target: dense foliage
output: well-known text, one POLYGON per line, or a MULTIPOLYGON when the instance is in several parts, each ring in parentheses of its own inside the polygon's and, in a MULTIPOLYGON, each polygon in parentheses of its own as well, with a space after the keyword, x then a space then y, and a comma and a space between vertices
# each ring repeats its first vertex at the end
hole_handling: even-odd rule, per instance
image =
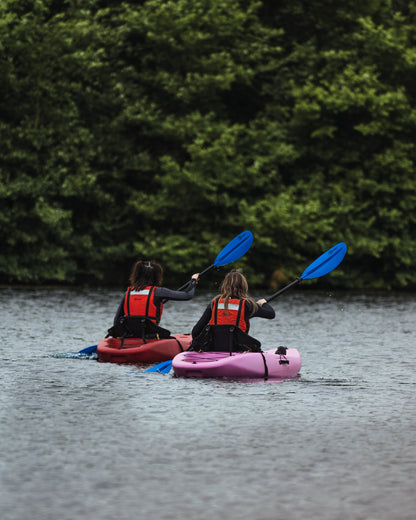
POLYGON ((359 288, 416 288, 416 184, 414 170, 416 158, 416 2, 399 0, 338 1, 212 0, 0 0, 0 283, 125 283, 132 261, 141 256, 161 261, 170 284, 208 266, 227 242, 245 228, 254 232, 255 242, 249 253, 238 263, 248 273, 251 284, 276 284, 299 275, 312 260, 341 240, 350 248, 342 265, 330 275, 332 286, 359 288))

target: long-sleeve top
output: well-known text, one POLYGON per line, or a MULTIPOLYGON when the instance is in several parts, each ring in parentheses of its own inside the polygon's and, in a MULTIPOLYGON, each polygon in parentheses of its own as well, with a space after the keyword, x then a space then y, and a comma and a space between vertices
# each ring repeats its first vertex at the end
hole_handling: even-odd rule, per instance
MULTIPOLYGON (((252 315, 253 307, 250 301, 246 300, 244 304, 245 306, 245 311, 244 313, 248 331, 249 319, 256 317, 271 319, 275 318, 275 311, 268 303, 264 303, 262 306, 258 306, 256 311, 252 315)), ((192 337, 195 338, 202 332, 204 328, 209 322, 211 318, 212 310, 212 304, 210 303, 206 308, 203 314, 192 330, 192 337)))
MULTIPOLYGON (((165 287, 159 287, 154 290, 154 302, 157 307, 163 302, 170 300, 180 301, 189 300, 193 298, 195 291, 196 283, 196 279, 191 279, 186 288, 182 291, 178 291, 169 289, 165 287)), ((117 311, 114 320, 115 325, 117 321, 121 316, 124 316, 124 303, 126 294, 124 294, 117 311)))

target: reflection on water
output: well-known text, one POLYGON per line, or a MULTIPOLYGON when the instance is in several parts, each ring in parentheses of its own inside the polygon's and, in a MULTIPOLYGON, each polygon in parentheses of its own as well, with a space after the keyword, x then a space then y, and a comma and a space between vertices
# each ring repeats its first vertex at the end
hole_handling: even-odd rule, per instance
MULTIPOLYGON (((56 355, 81 350, 105 337, 121 295, 118 291, 58 290, 49 289, 19 290, 0 290, 2 341, 0 347, 0 432, 2 443, 0 501, 2 505, 1 520, 58 519, 130 520, 134 518, 253 520, 299 519, 410 520, 414 518, 415 433, 416 335, 414 324, 416 295, 372 295, 289 292, 272 302, 277 312, 276 320, 253 320, 251 333, 261 341, 264 349, 281 345, 298 348, 302 356, 301 376, 290 380, 253 381, 181 379, 168 374, 132 373, 141 367, 122 366, 56 355)), ((203 311, 210 295, 200 295, 190 302, 170 302, 165 309, 163 326, 175 333, 188 333, 203 311)))
POLYGON ((360 381, 345 380, 335 379, 322 379, 312 380, 304 378, 301 379, 302 384, 316 384, 328 386, 355 386, 360 385, 363 383, 360 381))

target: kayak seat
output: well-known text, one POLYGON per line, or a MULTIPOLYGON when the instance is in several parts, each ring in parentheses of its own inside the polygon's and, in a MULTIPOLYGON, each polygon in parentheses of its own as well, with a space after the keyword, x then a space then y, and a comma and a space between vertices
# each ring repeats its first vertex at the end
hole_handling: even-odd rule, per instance
POLYGON ((128 338, 142 338, 146 344, 146 339, 163 339, 171 337, 170 331, 157 325, 149 319, 141 316, 121 316, 109 330, 106 337, 110 336, 123 339, 128 338))
POLYGON ((198 337, 194 338, 191 347, 192 350, 213 351, 243 352, 249 351, 254 352, 261 352, 261 343, 234 325, 207 325, 198 337))

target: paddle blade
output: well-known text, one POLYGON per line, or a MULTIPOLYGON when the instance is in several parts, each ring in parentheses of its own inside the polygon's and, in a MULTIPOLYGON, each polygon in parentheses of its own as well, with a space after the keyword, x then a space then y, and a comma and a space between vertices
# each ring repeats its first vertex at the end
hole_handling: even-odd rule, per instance
POLYGON ((87 347, 83 349, 78 352, 80 354, 84 354, 89 355, 95 353, 96 353, 97 349, 97 345, 92 345, 94 346, 87 347))
POLYGON ((170 360, 158 364, 144 371, 144 373, 149 372, 167 373, 171 370, 172 366, 172 361, 170 360))
POLYGON ((241 233, 228 243, 218 255, 215 260, 213 265, 216 267, 222 266, 230 263, 240 258, 248 251, 252 244, 254 239, 253 235, 250 231, 246 230, 241 233))
POLYGON ((345 243, 342 242, 337 244, 330 249, 324 253, 305 269, 301 276, 301 279, 311 279, 320 277, 325 275, 334 269, 340 264, 344 257, 347 250, 347 247, 345 243))

